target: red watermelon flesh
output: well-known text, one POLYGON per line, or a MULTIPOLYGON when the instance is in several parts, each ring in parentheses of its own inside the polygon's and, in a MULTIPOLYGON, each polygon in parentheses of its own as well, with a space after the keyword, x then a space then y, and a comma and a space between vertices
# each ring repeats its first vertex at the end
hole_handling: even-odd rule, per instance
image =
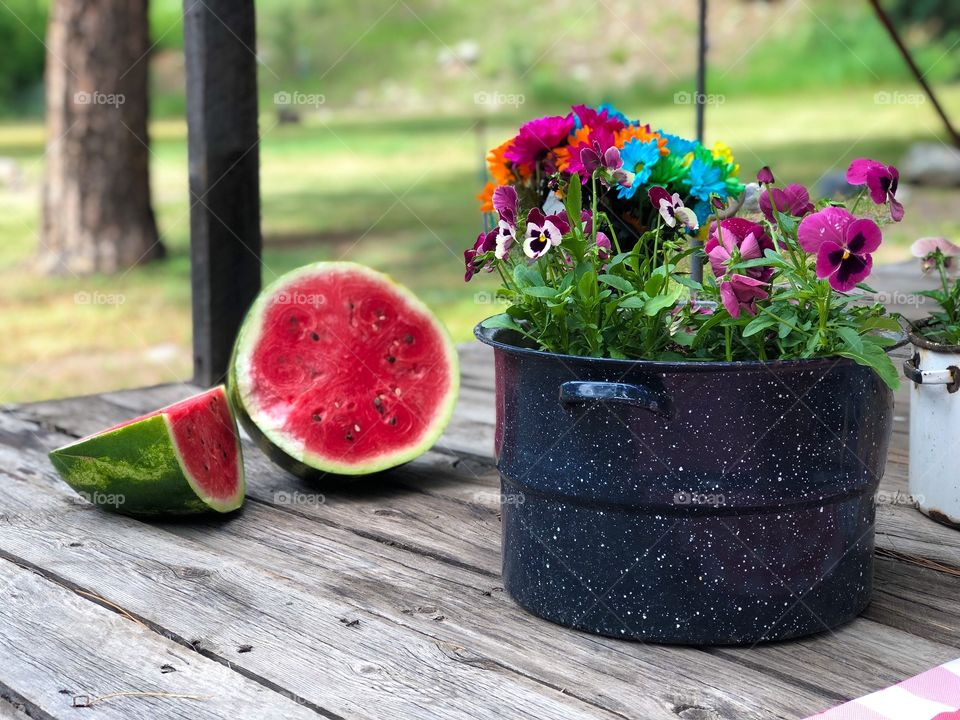
POLYGON ((459 382, 456 352, 444 329, 417 298, 379 273, 350 263, 320 263, 288 275, 260 296, 241 335, 234 371, 241 406, 260 431, 294 459, 316 469, 347 474, 372 472, 404 462, 429 448, 449 418, 459 382))

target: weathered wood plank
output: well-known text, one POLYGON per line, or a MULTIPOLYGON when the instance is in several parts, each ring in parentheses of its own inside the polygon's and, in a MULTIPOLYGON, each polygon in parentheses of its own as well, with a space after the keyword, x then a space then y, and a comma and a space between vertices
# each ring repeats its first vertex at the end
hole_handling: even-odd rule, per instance
POLYGON ((109 610, 6 560, 0 560, 0 587, 4 601, 0 605, 0 692, 15 703, 0 703, 0 718, 47 717, 62 717, 71 712, 82 712, 84 717, 110 719, 196 718, 303 719, 318 717, 311 710, 157 634, 144 625, 109 610), (70 709, 74 702, 92 705, 80 711, 70 709))

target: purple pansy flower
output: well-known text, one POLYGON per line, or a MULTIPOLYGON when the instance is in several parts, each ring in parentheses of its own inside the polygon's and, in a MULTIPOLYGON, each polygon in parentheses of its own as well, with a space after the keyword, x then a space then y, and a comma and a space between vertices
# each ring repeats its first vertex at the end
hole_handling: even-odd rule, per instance
MULTIPOLYGON (((598 258, 604 261, 609 259, 612 254, 612 244, 608 236, 601 231, 598 231, 596 237, 596 243, 598 250, 598 258)), ((581 219, 584 236, 590 237, 592 233, 592 212, 584 208, 581 212, 581 219)))
MULTIPOLYGON (((745 260, 762 258, 766 249, 773 249, 773 242, 762 225, 742 218, 734 217, 720 221, 719 228, 715 222, 711 224, 709 236, 704 248, 710 262, 715 277, 722 278, 727 274, 729 265, 745 260)), ((744 269, 740 272, 764 283, 768 282, 773 273, 773 267, 761 266, 744 269)))
POLYGON ((498 260, 504 260, 516 239, 516 220, 518 209, 518 198, 516 190, 513 186, 498 186, 493 193, 492 203, 499 216, 496 238, 495 255, 498 260))
POLYGON ((531 166, 545 156, 547 152, 557 147, 573 131, 574 119, 572 113, 565 116, 548 116, 535 119, 523 125, 520 129, 518 134, 504 154, 506 158, 518 164, 531 166))
POLYGON ((546 254, 551 247, 560 245, 563 234, 569 231, 569 225, 564 215, 556 214, 545 216, 539 208, 533 208, 528 213, 525 239, 523 245, 524 253, 530 258, 535 260, 546 254))
POLYGON ((633 174, 623 169, 623 162, 618 148, 611 146, 604 151, 598 141, 593 141, 591 146, 582 147, 580 151, 580 162, 585 172, 582 182, 586 181, 598 168, 604 171, 600 175, 600 179, 605 187, 610 187, 612 183, 628 188, 633 182, 633 174))
POLYGON ((720 283, 719 287, 722 303, 732 318, 739 318, 742 310, 751 315, 756 315, 756 301, 769 298, 769 294, 765 289, 768 283, 756 278, 741 274, 735 273, 723 279, 720 283))
POLYGON ((954 270, 956 266, 956 258, 960 256, 960 247, 944 237, 924 237, 915 241, 911 247, 912 254, 921 259, 923 272, 928 272, 936 267, 935 258, 938 252, 943 256, 944 270, 954 270))
POLYGON ((768 185, 775 182, 774 176, 769 166, 763 166, 757 174, 757 182, 760 184, 764 184, 768 185))
POLYGON ((802 184, 794 183, 782 188, 768 188, 762 191, 758 200, 760 208, 766 218, 772 223, 776 221, 773 212, 775 206, 777 211, 795 217, 802 217, 814 210, 814 206, 810 199, 808 190, 802 184))
MULTIPOLYGON (((468 282, 473 278, 474 274, 482 269, 483 264, 477 262, 477 255, 489 252, 495 249, 497 245, 497 238, 498 230, 496 228, 486 233, 480 233, 473 247, 464 252, 465 268, 465 281, 468 282)), ((486 269, 493 270, 492 266, 486 269)))
POLYGON ((671 194, 660 186, 653 186, 648 190, 648 195, 653 206, 660 214, 666 224, 673 229, 677 226, 678 220, 690 233, 699 229, 699 221, 695 212, 691 209, 685 207, 678 193, 671 194))
POLYGON ((895 221, 900 221, 904 214, 903 205, 896 200, 895 195, 898 187, 899 175, 898 170, 892 165, 888 166, 878 161, 866 158, 858 158, 853 161, 847 170, 846 181, 852 185, 866 185, 870 193, 871 198, 875 204, 889 204, 891 217, 895 221))
POLYGON ((871 219, 857 218, 843 208, 830 206, 804 218, 798 228, 798 242, 805 251, 816 255, 816 275, 821 278, 828 278, 831 287, 840 292, 848 292, 869 275, 872 268, 872 254, 879 246, 883 237, 879 228, 871 219))

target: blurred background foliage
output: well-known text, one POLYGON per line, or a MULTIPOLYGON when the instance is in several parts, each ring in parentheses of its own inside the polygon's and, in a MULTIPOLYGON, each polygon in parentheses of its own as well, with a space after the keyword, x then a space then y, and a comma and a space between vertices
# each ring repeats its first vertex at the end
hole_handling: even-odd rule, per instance
MULTIPOLYGON (((389 4, 383 0, 285 0, 281 3, 257 0, 259 55, 264 65, 259 82, 264 99, 291 87, 320 86, 330 108, 382 107, 436 110, 440 94, 447 108, 472 101, 473 89, 464 87, 456 68, 462 63, 472 67, 471 75, 510 88, 535 104, 560 105, 583 101, 665 101, 677 90, 688 89, 695 67, 696 3, 688 0, 661 5, 613 0, 596 3, 565 0, 537 3, 520 13, 515 0, 487 0, 482 3, 435 0, 410 0, 389 4)), ((910 75, 866 1, 836 2, 829 0, 712 0, 711 11, 712 63, 724 71, 711 78, 711 93, 789 93, 812 88, 833 89, 884 82, 910 83, 910 75)), ((45 0, 5 0, 0 17, 0 107, 4 116, 42 115, 43 45, 47 14, 45 0)), ((932 82, 952 81, 960 77, 960 4, 954 0, 893 0, 884 4, 891 17, 907 31, 915 57, 932 82)), ((152 87, 155 117, 182 115, 182 0, 150 0, 154 72, 152 87)))
MULTIPOLYGON (((692 136, 695 107, 688 102, 696 66, 696 0, 660 3, 625 0, 546 0, 524 6, 514 0, 286 0, 257 2, 265 282, 300 264, 320 259, 350 259, 390 272, 436 309, 459 341, 466 340, 475 321, 494 313, 491 278, 462 282, 462 254, 481 226, 475 195, 483 184, 483 154, 533 115, 563 112, 574 102, 615 102, 629 115, 692 136), (322 105, 279 106, 276 93, 322 94, 322 105)), ((2 0, 0 8, 0 329, 0 403, 189 378, 190 370, 189 228, 181 1, 151 0, 151 173, 154 206, 169 258, 112 277, 44 278, 30 271, 36 245, 44 155, 43 72, 46 1, 2 0)), ((912 142, 944 140, 945 133, 866 0, 711 0, 707 140, 731 144, 748 180, 764 163, 773 166, 779 180, 816 183, 825 172, 843 170, 851 158, 868 154, 896 164, 912 142), (878 93, 902 97, 904 102, 878 102, 878 93)), ((883 4, 895 18, 921 66, 956 120, 960 118, 960 4, 954 0, 887 0, 883 4)), ((955 189, 911 188, 904 192, 908 220, 887 230, 881 260, 902 260, 918 235, 943 234, 960 241, 955 189)))

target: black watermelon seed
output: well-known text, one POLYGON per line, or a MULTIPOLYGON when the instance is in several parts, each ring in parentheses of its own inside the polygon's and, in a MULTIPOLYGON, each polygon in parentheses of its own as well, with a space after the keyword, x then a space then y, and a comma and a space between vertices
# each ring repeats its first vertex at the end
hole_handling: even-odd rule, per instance
POLYGON ((414 338, 411 334, 407 334, 404 339, 404 341, 408 344, 413 344, 414 340, 414 338))
POLYGON ((396 362, 396 358, 392 355, 388 355, 386 358, 387 362, 392 364, 396 362))
POLYGON ((320 337, 321 336, 315 331, 311 333, 311 338, 314 342, 319 341, 320 337))
POLYGON ((395 426, 397 423, 397 418, 395 417, 391 417, 388 422, 391 426, 395 426))

